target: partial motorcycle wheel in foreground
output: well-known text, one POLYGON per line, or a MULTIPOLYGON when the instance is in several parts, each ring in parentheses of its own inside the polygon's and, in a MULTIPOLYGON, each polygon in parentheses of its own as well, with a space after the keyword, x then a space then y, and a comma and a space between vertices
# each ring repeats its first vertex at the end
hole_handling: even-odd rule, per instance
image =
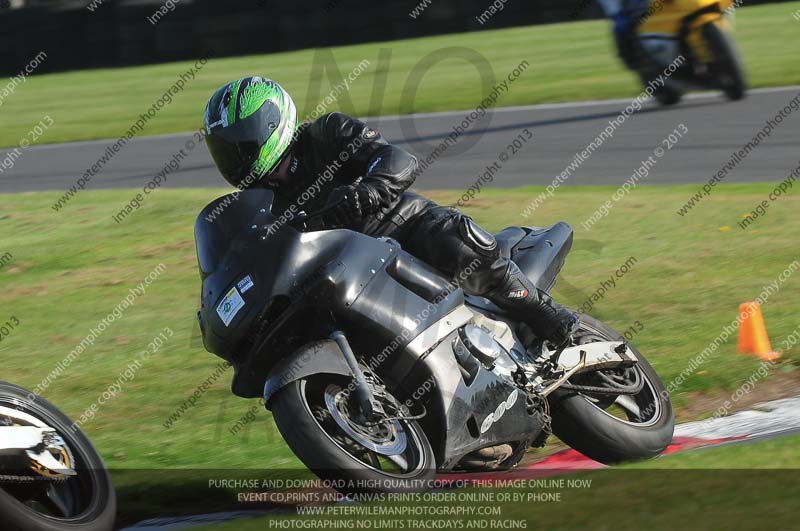
POLYGON ((348 400, 350 379, 330 374, 317 374, 288 384, 273 397, 270 404, 276 424, 289 446, 305 465, 320 477, 335 483, 337 490, 344 492, 408 492, 425 490, 428 482, 434 478, 436 465, 432 449, 421 427, 415 420, 404 418, 397 400, 368 373, 370 387, 380 404, 374 418, 367 422, 356 420, 357 416, 352 411, 352 401, 348 400))
POLYGON ((109 531, 113 528, 116 512, 116 498, 111 478, 99 454, 85 435, 79 429, 71 430, 72 421, 49 402, 37 396, 30 400, 28 391, 12 384, 0 382, 0 408, 5 408, 0 415, 0 431, 4 429, 32 427, 25 419, 34 418, 56 432, 44 451, 71 474, 59 474, 39 466, 33 458, 25 469, 19 468, 19 450, 12 455, 0 451, 0 517, 3 531, 109 531))
MULTIPOLYGON (((605 464, 615 464, 623 461, 652 458, 661 454, 672 441, 674 429, 674 411, 665 386, 656 372, 639 351, 629 345, 639 361, 636 366, 625 369, 606 370, 580 374, 570 379, 568 384, 554 392, 550 397, 553 432, 563 441, 586 456, 605 464)), ((598 320, 584 314, 579 332, 576 336, 576 343, 580 344, 595 341, 614 341, 625 340, 620 334, 598 320)))

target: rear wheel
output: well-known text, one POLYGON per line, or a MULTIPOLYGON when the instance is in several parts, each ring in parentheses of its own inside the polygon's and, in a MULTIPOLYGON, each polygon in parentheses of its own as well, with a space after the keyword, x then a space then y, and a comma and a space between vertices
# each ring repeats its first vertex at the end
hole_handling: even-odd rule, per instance
POLYGON ((334 487, 343 492, 403 492, 425 490, 434 477, 436 465, 432 449, 419 424, 414 420, 403 418, 402 409, 392 395, 370 378, 371 385, 382 410, 370 423, 357 422, 351 413, 352 407, 347 390, 351 379, 329 374, 319 374, 290 383, 282 388, 269 402, 277 426, 291 449, 305 465, 323 479, 331 480, 334 487))
MULTIPOLYGON (((0 405, 31 416, 55 430, 57 434, 52 450, 54 458, 66 469, 74 470, 76 475, 66 476, 45 472, 33 462, 29 468, 9 470, 0 469, 0 513, 2 517, 2 529, 12 531, 110 531, 113 527, 116 510, 116 499, 110 477, 101 458, 87 437, 77 428, 73 430, 71 420, 47 401, 35 394, 30 401, 28 391, 8 383, 0 382, 0 405)), ((0 427, 25 427, 31 425, 11 414, 0 414, 0 427)))
POLYGON ((746 88, 746 83, 743 65, 738 51, 730 34, 715 23, 709 23, 702 27, 702 32, 712 54, 713 61, 709 66, 709 71, 727 97, 731 100, 740 100, 745 96, 746 88))
MULTIPOLYGON (((589 390, 558 389, 550 397, 553 431, 563 441, 586 456, 606 464, 612 464, 628 460, 652 458, 663 452, 672 440, 674 428, 674 413, 666 388, 658 375, 641 353, 629 345, 639 360, 635 366, 628 369, 606 370, 580 374, 570 379, 569 384, 589 390), (622 390, 625 394, 612 394, 613 389, 622 390), (609 392, 591 392, 592 389, 603 391, 609 392)), ((619 333, 590 316, 582 315, 580 331, 576 335, 577 344, 595 341, 618 341, 624 339, 619 333)))
POLYGON ((667 80, 663 86, 656 88, 653 95, 659 103, 665 106, 670 106, 675 105, 680 102, 683 96, 683 90, 679 87, 677 83, 667 80))

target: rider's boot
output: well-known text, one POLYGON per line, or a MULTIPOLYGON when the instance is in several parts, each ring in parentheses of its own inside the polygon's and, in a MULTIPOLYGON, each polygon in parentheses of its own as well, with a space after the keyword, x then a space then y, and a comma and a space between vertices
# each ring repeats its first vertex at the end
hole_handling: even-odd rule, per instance
POLYGON ((509 265, 501 284, 485 295, 500 308, 508 312, 514 318, 524 322, 529 326, 536 336, 559 346, 563 345, 567 342, 579 323, 577 316, 572 312, 564 308, 555 306, 551 298, 544 292, 538 289, 513 261, 509 261, 509 265))

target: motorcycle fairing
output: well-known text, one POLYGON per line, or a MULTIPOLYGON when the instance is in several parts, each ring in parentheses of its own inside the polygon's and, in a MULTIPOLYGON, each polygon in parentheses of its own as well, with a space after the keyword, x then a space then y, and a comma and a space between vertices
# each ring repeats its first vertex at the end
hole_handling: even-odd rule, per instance
POLYGON ((663 6, 646 19, 637 29, 637 33, 648 51, 656 51, 655 58, 663 68, 669 65, 683 52, 684 41, 692 55, 701 62, 709 62, 710 54, 700 29, 708 23, 719 24, 725 31, 731 28, 722 13, 734 4, 732 0, 674 0, 668 4, 663 6), (677 46, 670 45, 669 36, 676 41, 677 46))
POLYGON ((458 333, 454 331, 437 346, 420 360, 410 374, 416 375, 416 380, 432 377, 435 383, 435 392, 429 393, 431 412, 420 421, 437 455, 438 469, 443 470, 452 470, 466 454, 485 447, 506 443, 529 447, 544 425, 544 420, 538 410, 528 413, 525 394, 511 380, 481 366, 469 382, 465 381, 453 352, 453 344, 458 333))
POLYGON ((732 0, 674 0, 656 10, 639 25, 638 30, 640 34, 656 33, 677 35, 681 33, 685 19, 692 16, 696 13, 702 11, 703 16, 692 21, 699 26, 717 19, 723 11, 729 8, 733 4, 732 0))
MULTIPOLYGON (((373 342, 368 348, 389 344, 404 330, 410 330, 398 343, 395 352, 402 352, 404 346, 421 331, 463 302, 463 292, 452 286, 435 271, 404 252, 395 241, 374 238, 347 230, 334 230, 303 233, 288 225, 282 225, 267 236, 265 227, 277 224, 270 210, 274 194, 268 190, 254 189, 240 192, 237 201, 230 195, 215 200, 202 211, 195 224, 196 245, 202 280, 201 308, 198 316, 206 349, 230 362, 235 368, 233 392, 242 397, 261 397, 264 382, 273 364, 297 349, 273 343, 291 326, 313 335, 315 326, 334 315, 347 332, 363 332, 350 335, 355 341, 359 335, 369 336, 373 342), (217 311, 221 301, 234 289, 245 303, 227 326, 217 311), (248 275, 253 285, 245 292, 236 286, 248 275)), ((320 339, 326 333, 320 329, 320 339)))
MULTIPOLYGON (((312 332, 317 324, 332 319, 348 334, 356 350, 366 354, 367 363, 382 351, 379 347, 396 342, 387 360, 376 369, 391 387, 409 388, 411 381, 423 374, 432 375, 439 391, 432 399, 432 412, 422 422, 435 424, 425 430, 433 440, 442 467, 453 468, 464 455, 476 449, 502 443, 529 445, 544 423, 538 410, 528 414, 525 400, 511 380, 482 367, 466 384, 452 351, 456 330, 426 352, 413 352, 405 346, 464 304, 463 291, 450 285, 437 272, 401 250, 394 240, 377 239, 347 230, 336 230, 302 233, 287 224, 264 238, 265 227, 276 222, 270 211, 273 193, 267 190, 245 190, 235 202, 223 197, 211 203, 198 217, 195 230, 202 284, 201 328, 206 349, 232 362, 235 372, 232 392, 243 397, 258 397, 265 391, 264 382, 270 380, 269 393, 276 391, 276 374, 286 376, 285 358, 297 350, 276 342, 291 326, 300 327, 296 335, 306 334, 305 344, 326 336, 314 337, 312 332), (216 310, 222 299, 235 288, 245 304, 227 326, 216 310), (241 291, 236 284, 249 275, 253 286, 241 291), (420 370, 392 371, 399 365, 420 370), (211 213, 224 204, 221 214, 211 218, 211 213), (368 337, 372 344, 357 344, 368 337)), ((551 285, 571 244, 572 230, 564 223, 547 229, 527 230, 509 252, 541 281, 551 285)), ((335 373, 345 371, 341 363, 332 369, 327 365, 339 363, 341 354, 327 348, 315 361, 335 373)))

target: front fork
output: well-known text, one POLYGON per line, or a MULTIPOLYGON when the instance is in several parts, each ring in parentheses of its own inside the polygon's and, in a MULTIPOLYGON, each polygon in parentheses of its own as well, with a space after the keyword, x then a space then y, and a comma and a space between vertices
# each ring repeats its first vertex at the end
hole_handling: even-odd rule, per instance
POLYGON ((355 399, 356 413, 353 418, 357 422, 364 424, 372 419, 374 412, 374 396, 359 365, 356 357, 344 333, 338 330, 331 333, 330 338, 337 343, 354 378, 354 383, 355 387, 353 397, 355 399))

